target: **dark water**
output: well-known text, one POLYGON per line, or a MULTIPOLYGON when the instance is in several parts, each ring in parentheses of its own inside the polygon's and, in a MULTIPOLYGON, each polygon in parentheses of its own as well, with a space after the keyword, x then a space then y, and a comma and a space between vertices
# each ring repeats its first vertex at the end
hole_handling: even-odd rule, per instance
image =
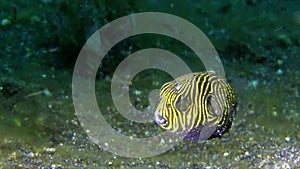
MULTIPOLYGON (((43 0, 39 1, 1 1, 0 54, 0 168, 148 168, 300 168, 300 117, 299 113, 300 97, 300 72, 299 68, 300 58, 300 3, 296 1, 271 1, 249 0, 219 1, 159 1, 155 0, 135 1, 70 1, 43 0), (89 132, 82 126, 74 108, 72 89, 72 79, 75 62, 85 42, 93 33, 104 25, 122 16, 140 12, 161 12, 176 15, 196 25, 209 39, 216 49, 222 62, 227 80, 235 87, 239 101, 239 109, 230 132, 219 139, 197 142, 182 141, 166 152, 149 158, 127 158, 111 153, 106 146, 109 142, 96 144, 89 138, 89 132)), ((130 37, 116 44, 104 58, 95 76, 95 93, 98 105, 105 119, 114 130, 129 137, 137 138, 154 136, 164 131, 152 122, 140 123, 129 120, 118 112, 111 97, 111 81, 116 69, 128 55, 145 48, 160 48, 174 53, 186 63, 192 71, 205 71, 204 65, 191 48, 178 40, 162 35, 144 34, 130 37)), ((145 69, 133 77, 131 85, 123 87, 129 94, 131 104, 138 110, 153 109, 148 98, 152 90, 160 88, 162 84, 173 79, 167 72, 154 69, 145 69)), ((162 144, 154 137, 152 143, 162 144)), ((160 60, 167 64, 170 60, 160 60)), ((178 69, 179 65, 171 65, 178 69)), ((118 36, 112 32, 112 37, 118 36)), ((87 99, 86 104, 91 102, 87 99)), ((176 30, 176 26, 171 29, 176 30)))

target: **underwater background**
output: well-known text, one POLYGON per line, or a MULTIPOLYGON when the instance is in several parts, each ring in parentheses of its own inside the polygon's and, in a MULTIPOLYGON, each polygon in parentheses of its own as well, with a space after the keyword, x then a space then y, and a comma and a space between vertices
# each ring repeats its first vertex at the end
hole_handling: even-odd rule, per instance
MULTIPOLYGON (((97 0, 80 0, 76 1, 66 0, 9 1, 3 0, 0 4, 0 142, 0 169, 9 168, 192 168, 300 168, 300 117, 299 113, 300 99, 300 1, 292 0, 283 1, 277 0, 217 0, 213 1, 195 0, 143 0, 139 1, 97 0), (80 51, 86 40, 96 31, 104 25, 122 16, 139 12, 162 12, 172 14, 185 19, 197 26, 210 40, 218 52, 226 73, 226 78, 236 90, 238 97, 238 110, 230 131, 222 137, 201 142, 183 141, 167 152, 158 156, 146 158, 126 158, 112 154, 91 141, 81 127, 74 109, 72 97, 72 77, 74 65, 80 51)), ((121 116, 115 108, 110 95, 111 78, 118 64, 133 52, 146 48, 160 48, 173 52, 188 64, 193 72, 205 70, 199 58, 186 46, 179 41, 166 36, 145 34, 131 37, 120 42, 109 51, 97 73, 95 88, 98 103, 108 123, 120 133, 134 137, 148 137, 164 131, 154 123, 137 124, 121 116)), ((172 80, 171 76, 159 70, 151 69, 139 73, 133 80, 129 90, 131 102, 138 109, 143 109, 149 106, 148 96, 151 90, 158 89, 166 82, 172 80)))

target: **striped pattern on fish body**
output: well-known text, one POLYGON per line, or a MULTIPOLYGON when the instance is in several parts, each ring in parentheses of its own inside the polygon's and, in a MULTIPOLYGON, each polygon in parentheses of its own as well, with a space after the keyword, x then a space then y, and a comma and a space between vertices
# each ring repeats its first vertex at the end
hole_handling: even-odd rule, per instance
POLYGON ((224 133, 228 131, 232 123, 233 118, 236 111, 237 100, 234 90, 226 80, 212 73, 204 72, 200 72, 196 73, 192 73, 179 77, 174 80, 163 85, 160 90, 160 100, 154 114, 154 121, 163 128, 188 140, 198 140, 207 139, 215 137, 221 137, 224 133))

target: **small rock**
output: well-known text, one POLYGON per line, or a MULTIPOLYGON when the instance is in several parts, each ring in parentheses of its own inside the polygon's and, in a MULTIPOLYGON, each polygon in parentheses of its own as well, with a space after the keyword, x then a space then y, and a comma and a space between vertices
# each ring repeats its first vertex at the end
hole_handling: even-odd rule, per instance
POLYGON ((54 154, 56 152, 56 148, 45 148, 45 152, 50 154, 54 154))
POLYGON ((288 142, 292 141, 291 140, 290 137, 286 136, 288 137, 285 137, 285 141, 288 142))
POLYGON ((51 164, 50 169, 58 169, 62 167, 61 165, 57 164, 51 164))
POLYGON ((278 75, 282 75, 283 73, 282 69, 278 69, 276 72, 278 75))
POLYGON ((41 19, 36 15, 35 15, 31 17, 30 20, 32 23, 40 23, 41 21, 41 19))
POLYGON ((32 152, 31 152, 26 155, 26 156, 30 158, 34 158, 35 156, 36 155, 32 152))
POLYGON ((292 41, 291 40, 288 36, 284 34, 281 34, 277 36, 277 40, 281 43, 286 46, 291 46, 292 45, 292 41))
POLYGON ((259 83, 259 81, 257 80, 253 80, 249 82, 248 85, 250 87, 252 87, 256 89, 259 83))
POLYGON ((229 153, 228 152, 224 152, 223 156, 225 157, 229 156, 229 153))
POLYGON ((108 161, 108 165, 112 165, 113 163, 113 161, 108 161))
POLYGON ((11 153, 8 157, 8 160, 16 160, 17 156, 16 152, 11 153))
POLYGON ((43 92, 44 95, 47 96, 52 96, 52 94, 48 89, 44 89, 43 92))
POLYGON ((6 18, 4 19, 2 19, 0 23, 2 27, 3 26, 5 27, 8 26, 12 24, 11 20, 10 20, 6 18))
POLYGON ((281 168, 286 169, 291 169, 291 167, 288 163, 284 162, 283 163, 281 166, 281 168))
POLYGON ((135 90, 134 93, 136 95, 140 95, 141 93, 141 91, 137 90, 135 90))
POLYGON ((276 117, 278 116, 278 113, 275 109, 272 113, 273 116, 276 117))
POLYGON ((280 59, 277 60, 277 65, 279 65, 279 66, 283 64, 283 61, 280 59))

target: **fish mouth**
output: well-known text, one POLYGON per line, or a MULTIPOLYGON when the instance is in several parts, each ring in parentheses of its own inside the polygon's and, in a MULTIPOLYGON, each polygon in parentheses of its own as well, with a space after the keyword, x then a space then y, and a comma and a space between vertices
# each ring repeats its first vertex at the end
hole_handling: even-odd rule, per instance
POLYGON ((163 117, 161 115, 160 116, 156 110, 154 114, 154 119, 153 119, 156 124, 161 125, 166 124, 167 120, 163 117))

